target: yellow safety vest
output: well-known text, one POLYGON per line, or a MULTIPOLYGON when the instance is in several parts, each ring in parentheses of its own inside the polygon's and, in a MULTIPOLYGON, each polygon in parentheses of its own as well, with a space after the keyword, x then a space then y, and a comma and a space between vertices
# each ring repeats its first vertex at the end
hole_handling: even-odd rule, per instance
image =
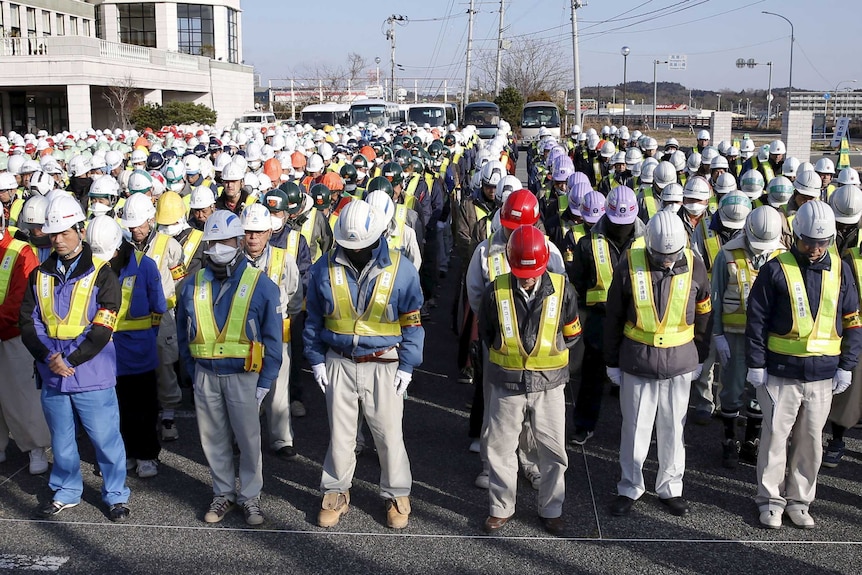
POLYGON ((632 286, 632 293, 636 319, 635 323, 628 321, 624 328, 624 335, 631 340, 657 348, 667 348, 680 346, 692 341, 694 337, 694 325, 687 325, 686 316, 691 287, 693 255, 688 248, 684 252, 688 271, 673 276, 667 304, 663 318, 659 319, 655 304, 650 271, 645 248, 634 248, 629 251, 629 268, 632 286))
POLYGON ((92 319, 88 315, 88 307, 94 292, 96 279, 100 270, 107 263, 97 259, 93 259, 93 270, 76 281, 72 291, 70 305, 65 317, 58 317, 54 311, 54 302, 53 276, 45 273, 40 269, 37 273, 36 283, 42 320, 50 338, 62 340, 73 340, 80 336, 92 324, 92 319))
POLYGON ((230 309, 223 328, 219 331, 213 312, 212 284, 204 279, 205 270, 197 271, 193 296, 196 322, 196 335, 189 345, 190 352, 194 358, 215 360, 230 358, 246 358, 246 371, 259 372, 262 365, 264 347, 262 343, 249 341, 246 332, 246 323, 253 293, 262 272, 248 264, 244 270, 233 296, 230 309))
MULTIPOLYGON (((118 315, 117 323, 115 332, 136 331, 149 329, 160 324, 161 314, 151 314, 138 318, 134 318, 130 317, 130 306, 138 273, 133 273, 122 280, 122 299, 118 315)), ((139 269, 144 253, 136 250, 135 252, 136 270, 139 269)))
MULTIPOLYGON (((273 282, 276 286, 280 286, 280 284, 285 265, 286 250, 278 247, 271 246, 267 266, 265 273, 273 282)), ((283 318, 282 342, 286 343, 290 343, 290 317, 283 318)))
POLYGON ((300 238, 301 234, 295 230, 290 230, 288 234, 286 245, 286 250, 288 254, 292 256, 294 260, 298 260, 298 250, 300 242, 300 238))
MULTIPOLYGON (((594 305, 607 302, 608 293, 613 277, 613 262, 611 258, 610 246, 608 242, 604 237, 597 235, 593 235, 591 239, 594 265, 596 272, 596 284, 587 291, 586 301, 588 306, 594 305)), ((643 236, 634 239, 632 244, 632 248, 642 248, 646 245, 643 236)))
POLYGON ((403 201, 403 205, 406 205, 410 209, 415 209, 414 207, 417 199, 415 195, 415 192, 421 179, 420 174, 411 174, 411 179, 404 192, 403 201))
POLYGON ((761 164, 763 170, 764 182, 768 184, 774 177, 774 172, 770 162, 766 161, 761 164))
POLYGON ((406 225, 407 209, 405 205, 397 205, 395 211, 394 220, 396 224, 394 229, 388 239, 388 243, 390 248, 399 250, 403 247, 404 231, 406 225))
POLYGON ((558 349, 556 341, 560 328, 560 318, 563 304, 562 297, 564 293, 565 281, 561 274, 548 273, 555 291, 543 301, 541 321, 538 330, 538 340, 529 354, 525 349, 519 333, 518 323, 512 289, 512 275, 507 273, 496 278, 494 282, 494 288, 497 305, 501 337, 501 346, 489 350, 489 361, 505 369, 539 371, 562 369, 568 366, 568 348, 558 349))
POLYGON ((721 249, 721 241, 719 236, 713 230, 709 229, 707 222, 708 217, 701 218, 700 223, 704 246, 704 262, 710 279, 711 275, 712 264, 721 249))
POLYGON ((390 263, 377 277, 369 305, 361 316, 357 312, 351 296, 344 266, 335 262, 331 253, 329 257, 328 268, 334 306, 333 312, 324 319, 324 327, 334 333, 346 335, 371 336, 401 336, 401 326, 398 320, 393 321, 387 320, 386 313, 401 257, 399 251, 389 250, 390 263))
POLYGON ((6 298, 8 289, 16 262, 22 250, 31 247, 26 243, 13 238, 7 248, 0 264, 0 306, 4 303, 6 298))
POLYGON ((301 227, 300 234, 305 237, 307 243, 311 249, 311 259, 312 263, 316 262, 322 254, 320 247, 317 243, 312 243, 312 238, 314 226, 318 210, 313 208, 308 217, 301 227))
POLYGON ((647 193, 645 192, 643 197, 644 205, 645 210, 647 215, 647 221, 651 218, 659 211, 655 196, 651 192, 647 193))
POLYGON ((835 249, 830 249, 831 269, 822 271, 820 300, 817 317, 812 319, 805 283, 794 255, 788 251, 777 256, 784 274, 791 302, 793 325, 787 334, 768 333, 767 347, 771 352, 798 357, 829 356, 841 355, 841 338, 837 333, 836 324, 841 276, 841 261, 835 249))
POLYGON ((485 239, 490 238, 491 234, 491 218, 488 217, 489 213, 483 208, 477 204, 473 203, 475 211, 477 223, 485 219, 486 225, 485 235, 485 239))
POLYGON ((17 224, 18 219, 23 208, 25 202, 26 201, 20 198, 16 198, 13 202, 10 208, 9 213, 9 220, 8 224, 13 225, 17 224))
POLYGON ((495 281, 497 277, 510 272, 510 268, 506 256, 505 250, 493 254, 489 254, 487 259, 488 275, 488 282, 491 283, 495 281))
MULTIPOLYGON (((153 246, 151 257, 159 270, 161 261, 165 254, 169 241, 173 237, 160 233, 156 233, 155 242, 153 246)), ((185 276, 185 266, 182 264, 170 269, 173 281, 178 281, 185 276)), ((176 307, 176 293, 167 298, 167 308, 172 309, 176 307)))
POLYGON ((184 243, 182 244, 183 256, 183 265, 187 270, 191 261, 197 250, 200 245, 203 238, 203 232, 199 230, 192 228, 190 233, 186 237, 184 243))

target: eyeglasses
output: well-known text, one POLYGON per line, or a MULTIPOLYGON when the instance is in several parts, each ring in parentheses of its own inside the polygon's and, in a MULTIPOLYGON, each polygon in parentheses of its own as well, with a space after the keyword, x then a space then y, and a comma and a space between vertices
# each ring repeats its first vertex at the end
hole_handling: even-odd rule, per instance
POLYGON ((810 250, 819 249, 825 249, 829 247, 833 241, 833 237, 825 239, 814 239, 804 235, 799 238, 802 243, 806 248, 810 250))

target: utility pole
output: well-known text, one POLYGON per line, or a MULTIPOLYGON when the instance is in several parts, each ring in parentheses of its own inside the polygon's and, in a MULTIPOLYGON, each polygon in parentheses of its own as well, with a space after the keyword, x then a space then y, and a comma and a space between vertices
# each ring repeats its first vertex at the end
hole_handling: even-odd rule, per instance
POLYGON ((390 41, 391 87, 391 101, 397 102, 395 74, 396 58, 395 60, 396 48, 395 22, 406 22, 407 18, 401 15, 392 14, 386 21, 389 25, 389 29, 386 33, 386 38, 390 41))
POLYGON ((499 96, 500 90, 501 68, 502 62, 503 42, 504 22, 505 0, 500 0, 499 21, 498 40, 496 64, 495 79, 495 96, 499 96))
MULTIPOLYGON (((581 126, 581 103, 580 86, 579 63, 578 34, 577 19, 576 10, 586 4, 580 0, 571 0, 572 39, 573 59, 573 84, 574 92, 575 124, 581 126)), ((597 114, 598 112, 598 101, 597 103, 597 114)))
POLYGON ((468 30, 467 50, 466 55, 466 68, 464 92, 462 107, 462 115, 463 113, 463 107, 469 103, 470 82, 472 51, 474 14, 475 14, 474 6, 475 0, 470 0, 470 6, 468 12, 469 17, 468 30))

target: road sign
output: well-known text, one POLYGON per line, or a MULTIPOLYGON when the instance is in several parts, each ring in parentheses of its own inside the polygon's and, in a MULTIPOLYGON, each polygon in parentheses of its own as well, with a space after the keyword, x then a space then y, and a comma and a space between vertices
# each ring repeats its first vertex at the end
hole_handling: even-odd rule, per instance
POLYGON ((832 148, 837 148, 842 143, 842 139, 848 135, 850 121, 850 117, 839 117, 837 119, 835 129, 832 140, 830 144, 832 148))
POLYGON ((671 54, 668 58, 668 70, 685 71, 687 66, 687 56, 684 54, 671 54))
POLYGON ((823 98, 828 101, 829 100, 831 96, 830 93, 826 92, 828 93, 824 93, 823 98))

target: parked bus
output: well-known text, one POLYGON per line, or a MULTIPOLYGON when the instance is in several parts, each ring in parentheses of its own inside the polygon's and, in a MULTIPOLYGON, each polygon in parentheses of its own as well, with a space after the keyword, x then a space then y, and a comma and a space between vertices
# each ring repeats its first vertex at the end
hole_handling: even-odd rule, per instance
POLYGON ((235 119, 232 125, 232 129, 242 131, 248 128, 257 131, 263 128, 276 127, 276 117, 272 112, 254 111, 245 112, 241 117, 235 119))
POLYGON ((345 104, 328 103, 324 104, 314 104, 306 106, 302 109, 301 114, 302 122, 307 123, 316 129, 322 129, 325 125, 346 124, 348 120, 349 105, 345 104))
POLYGON ((360 122, 367 124, 372 123, 379 128, 384 128, 401 122, 402 114, 399 108, 398 104, 380 99, 364 99, 355 101, 350 105, 349 112, 349 123, 354 126, 360 122))
POLYGON ((486 101, 480 101, 467 104, 464 109, 463 125, 474 125, 477 129, 477 133, 481 139, 491 139, 497 134, 500 118, 500 113, 499 108, 495 103, 486 101))
POLYGON ((549 102, 540 101, 536 102, 530 102, 524 105, 521 118, 521 129, 519 143, 520 147, 526 147, 538 138, 539 129, 543 127, 547 128, 551 135, 559 140, 560 136, 560 128, 561 124, 559 110, 555 103, 549 102))
POLYGON ((420 127, 427 123, 431 128, 438 127, 442 127, 452 124, 458 125, 458 118, 457 109, 454 104, 448 103, 423 103, 421 104, 413 104, 409 106, 408 116, 407 120, 415 123, 420 127))

